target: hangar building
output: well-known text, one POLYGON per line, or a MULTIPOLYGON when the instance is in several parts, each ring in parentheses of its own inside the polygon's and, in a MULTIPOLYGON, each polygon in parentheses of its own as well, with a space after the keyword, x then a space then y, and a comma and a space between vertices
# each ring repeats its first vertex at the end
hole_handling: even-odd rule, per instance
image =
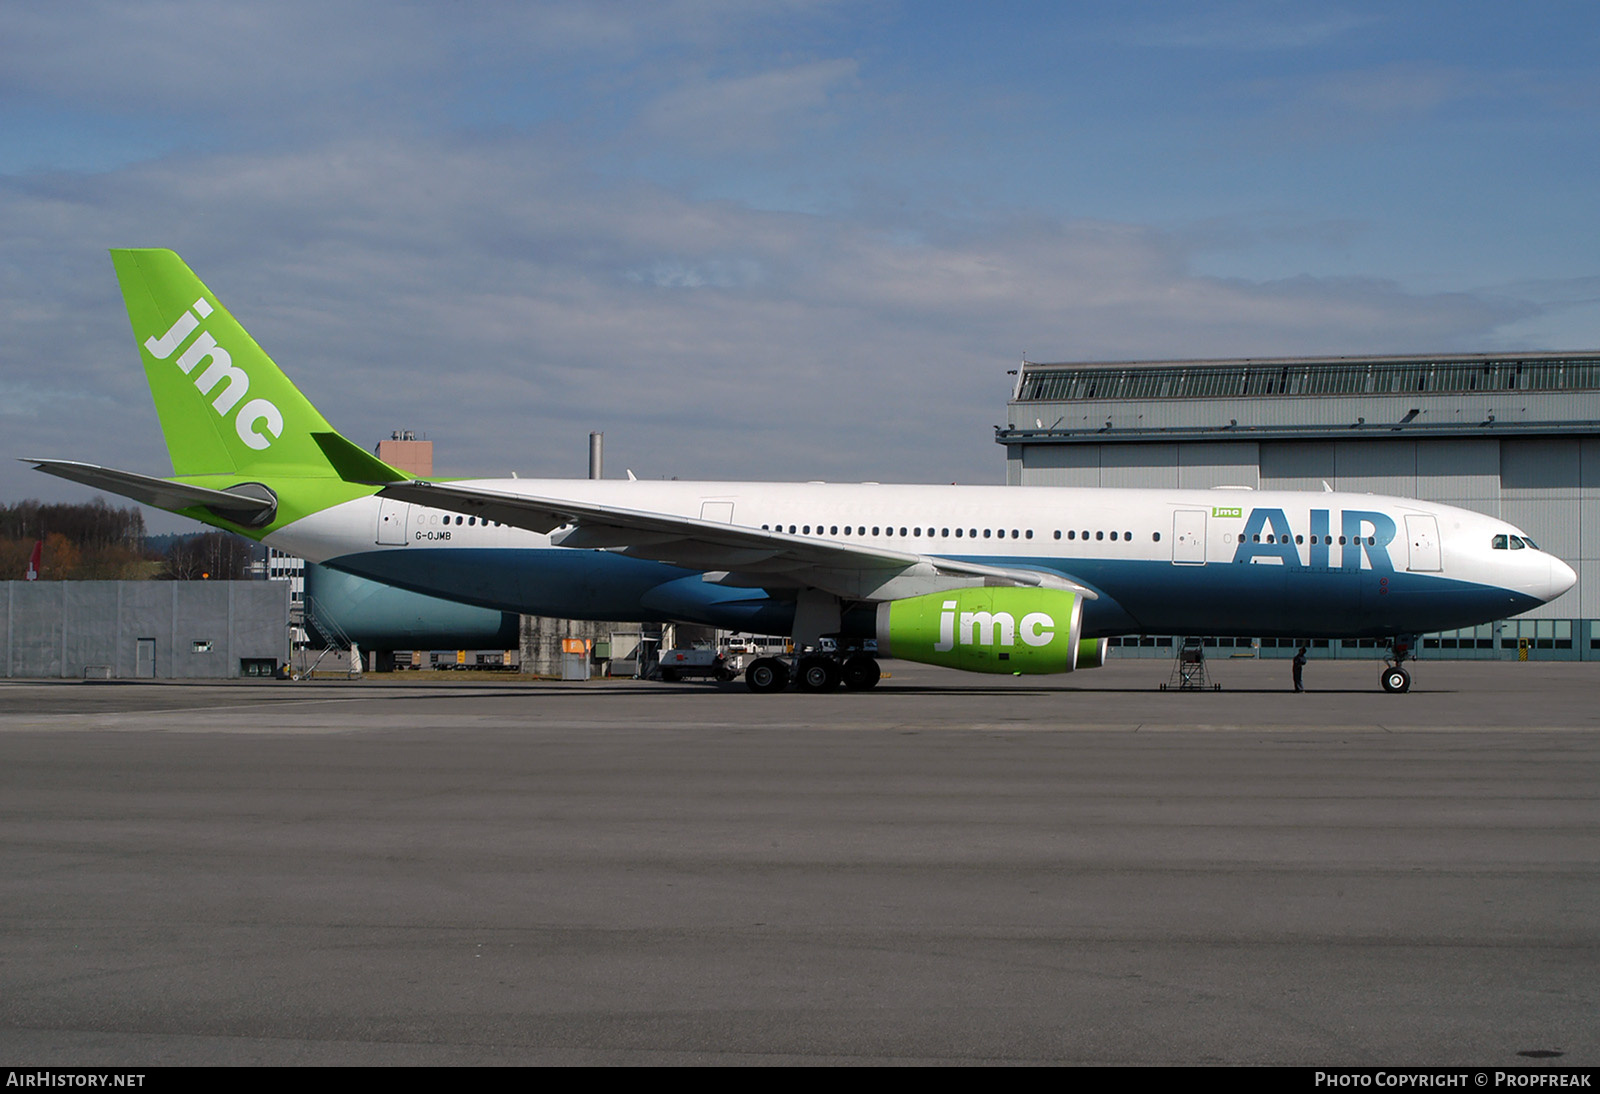
MULTIPOLYGON (((1007 447, 1007 482, 1016 485, 1287 489, 1368 492, 1413 497, 1471 509, 1508 520, 1577 569, 1578 586, 1552 603, 1512 621, 1425 637, 1423 657, 1516 657, 1524 640, 1536 658, 1600 659, 1600 351, 1591 352, 1021 364, 997 442, 1007 447)), ((1379 643, 1322 643, 1323 656, 1373 656, 1379 643)), ((1171 648, 1161 639, 1124 640, 1163 656, 1171 648)), ((1264 655, 1281 643, 1261 640, 1264 655)))

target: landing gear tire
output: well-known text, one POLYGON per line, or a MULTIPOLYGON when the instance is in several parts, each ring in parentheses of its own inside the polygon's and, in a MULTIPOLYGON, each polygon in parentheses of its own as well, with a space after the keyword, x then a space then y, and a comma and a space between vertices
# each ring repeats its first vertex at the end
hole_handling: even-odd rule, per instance
POLYGON ((842 674, 844 687, 849 690, 863 690, 876 687, 881 679, 881 669, 877 661, 869 656, 859 654, 849 658, 844 664, 842 674))
POLYGON ((799 667, 798 683, 802 690, 817 692, 831 691, 838 687, 841 679, 839 665, 830 659, 822 657, 811 657, 801 660, 799 667))
POLYGON ((1411 684, 1411 678, 1408 672, 1402 668, 1392 667, 1385 670, 1382 677, 1382 685, 1385 691, 1392 693, 1403 693, 1409 691, 1411 684))
POLYGON ((746 683, 750 690, 760 693, 778 692, 784 689, 789 681, 789 670, 785 663, 775 658, 760 658, 751 664, 745 674, 746 683))

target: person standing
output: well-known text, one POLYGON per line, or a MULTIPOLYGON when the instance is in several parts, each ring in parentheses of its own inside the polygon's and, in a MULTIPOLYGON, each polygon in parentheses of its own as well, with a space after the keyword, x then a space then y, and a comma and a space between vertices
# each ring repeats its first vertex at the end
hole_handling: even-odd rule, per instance
POLYGON ((1308 647, 1301 646, 1293 659, 1292 666, 1293 683, 1295 692, 1301 692, 1305 690, 1303 684, 1303 672, 1307 659, 1308 647))

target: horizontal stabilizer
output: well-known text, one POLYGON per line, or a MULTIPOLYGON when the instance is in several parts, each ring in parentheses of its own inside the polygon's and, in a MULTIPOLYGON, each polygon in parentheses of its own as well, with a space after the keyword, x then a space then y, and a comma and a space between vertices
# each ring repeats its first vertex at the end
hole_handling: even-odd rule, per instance
POLYGON ((239 524, 252 525, 268 522, 276 509, 276 499, 179 483, 155 477, 74 461, 30 459, 21 461, 34 465, 35 469, 95 488, 103 489, 164 510, 177 511, 202 505, 239 524))

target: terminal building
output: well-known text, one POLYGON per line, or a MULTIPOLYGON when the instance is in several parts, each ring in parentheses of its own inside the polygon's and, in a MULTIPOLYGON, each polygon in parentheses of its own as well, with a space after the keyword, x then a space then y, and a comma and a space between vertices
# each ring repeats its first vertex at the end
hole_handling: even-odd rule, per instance
MULTIPOLYGON (((1514 523, 1577 571, 1579 582, 1568 594, 1522 617, 1459 632, 1425 636, 1422 657, 1517 657, 1524 647, 1539 659, 1600 659, 1600 351, 1588 352, 1076 363, 1021 363, 997 442, 1006 447, 1009 485, 1286 489, 1365 492, 1418 498, 1482 512, 1514 523)), ((1317 643, 1312 652, 1325 656, 1376 656, 1380 642, 1317 643)), ((1169 635, 1123 639, 1123 656, 1142 649, 1157 657, 1170 653, 1169 635)), ((1264 656, 1293 642, 1257 642, 1264 656)), ((1219 646, 1252 642, 1222 639, 1219 646)))

